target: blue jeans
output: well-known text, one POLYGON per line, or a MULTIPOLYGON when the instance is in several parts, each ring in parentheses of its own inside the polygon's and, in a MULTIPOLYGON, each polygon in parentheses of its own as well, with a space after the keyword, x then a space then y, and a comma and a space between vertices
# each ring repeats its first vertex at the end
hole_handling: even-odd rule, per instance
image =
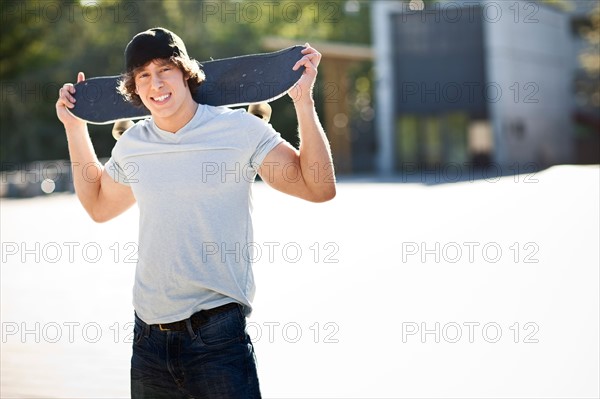
POLYGON ((131 398, 136 399, 141 398, 150 399, 174 398, 215 399, 220 398, 237 399, 260 398, 260 394, 253 346, 247 333, 245 317, 240 306, 209 317, 202 325, 195 330, 187 322, 187 331, 162 331, 156 326, 149 326, 136 316, 135 319, 133 353, 131 363, 131 398))

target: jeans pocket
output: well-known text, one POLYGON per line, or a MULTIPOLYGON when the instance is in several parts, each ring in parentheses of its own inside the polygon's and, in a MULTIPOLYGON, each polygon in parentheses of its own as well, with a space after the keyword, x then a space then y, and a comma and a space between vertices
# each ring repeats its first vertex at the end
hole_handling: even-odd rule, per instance
POLYGON ((214 347, 224 346, 245 341, 244 340, 245 334, 245 329, 244 324, 239 315, 238 310, 215 316, 210 319, 197 330, 197 340, 200 340, 204 345, 214 347))

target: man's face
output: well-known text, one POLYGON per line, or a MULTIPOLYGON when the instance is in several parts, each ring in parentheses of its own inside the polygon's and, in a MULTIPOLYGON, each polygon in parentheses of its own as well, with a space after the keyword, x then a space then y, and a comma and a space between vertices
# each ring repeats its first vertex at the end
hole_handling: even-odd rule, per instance
POLYGON ((171 118, 181 111, 182 105, 191 95, 182 71, 174 64, 168 60, 157 59, 139 68, 135 71, 134 76, 136 87, 136 91, 144 105, 148 108, 154 118, 159 119, 171 118))

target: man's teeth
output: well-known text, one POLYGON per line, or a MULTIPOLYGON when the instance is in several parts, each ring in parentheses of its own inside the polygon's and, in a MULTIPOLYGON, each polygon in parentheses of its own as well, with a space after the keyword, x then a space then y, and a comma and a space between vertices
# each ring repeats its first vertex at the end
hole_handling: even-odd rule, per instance
POLYGON ((166 94, 164 95, 159 97, 155 97, 154 99, 155 101, 159 101, 159 102, 164 100, 168 98, 170 95, 171 94, 166 94))

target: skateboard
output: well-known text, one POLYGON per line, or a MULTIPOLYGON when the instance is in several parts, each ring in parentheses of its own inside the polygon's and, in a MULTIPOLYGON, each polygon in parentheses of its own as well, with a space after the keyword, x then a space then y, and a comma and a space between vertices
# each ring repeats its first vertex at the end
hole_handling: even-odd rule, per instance
MULTIPOLYGON (((204 71, 206 78, 193 97, 197 103, 218 106, 238 106, 268 102, 280 98, 297 82, 303 73, 304 66, 293 72, 292 66, 302 58, 303 46, 294 46, 275 52, 249 55, 199 62, 200 68, 204 71)), ((91 78, 75 84, 75 106, 69 111, 80 119, 93 124, 110 124, 122 119, 130 120, 148 117, 150 113, 146 107, 137 107, 127 101, 117 90, 120 75, 91 78)))

